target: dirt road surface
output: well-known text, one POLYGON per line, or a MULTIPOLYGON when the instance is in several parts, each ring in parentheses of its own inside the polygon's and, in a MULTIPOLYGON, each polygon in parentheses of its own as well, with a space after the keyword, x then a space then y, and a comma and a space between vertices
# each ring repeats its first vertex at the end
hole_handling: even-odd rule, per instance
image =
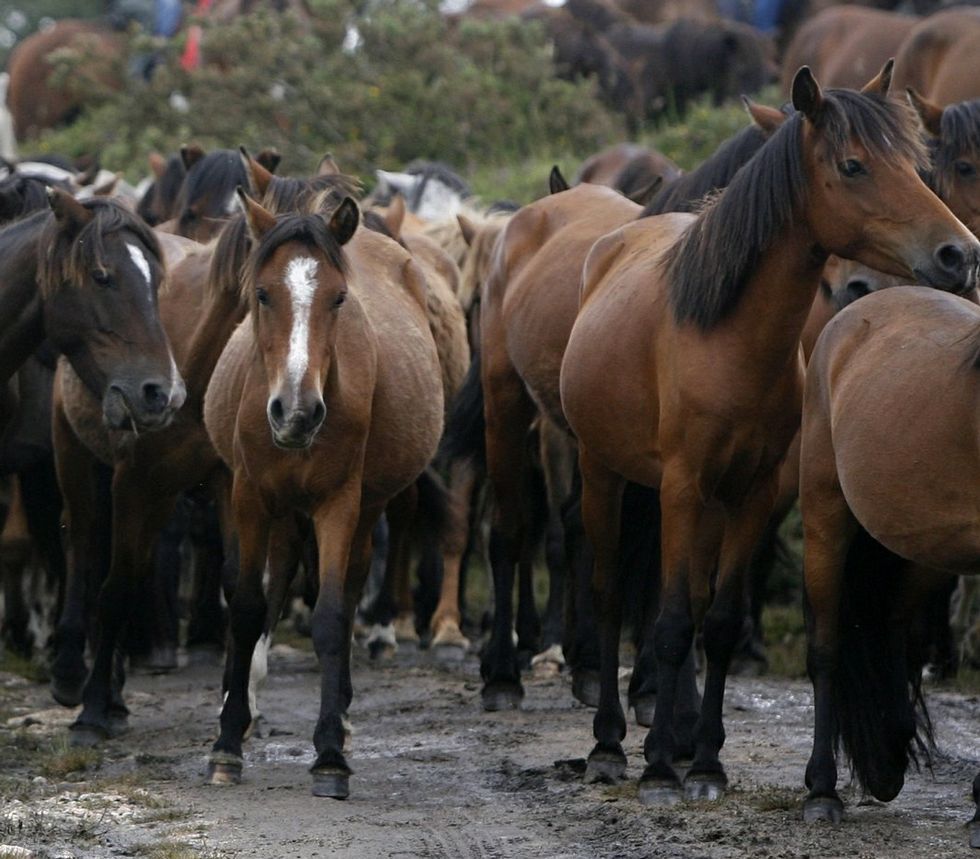
POLYGON ((642 731, 631 725, 626 747, 630 759, 629 782, 618 786, 585 785, 569 760, 584 757, 591 745, 591 712, 574 703, 565 677, 528 678, 523 710, 489 715, 480 710, 477 660, 444 665, 417 651, 403 649, 392 662, 376 667, 360 651, 355 664, 351 796, 345 803, 311 796, 309 774, 319 681, 312 652, 281 645, 271 651, 269 679, 260 700, 265 721, 263 736, 248 740, 244 782, 232 788, 205 785, 206 756, 217 731, 221 671, 214 665, 187 667, 166 676, 133 675, 128 685, 131 731, 93 753, 68 749, 65 728, 75 713, 54 706, 44 686, 0 673, 0 845, 27 848, 21 853, 0 847, 0 857, 146 857, 164 859, 203 857, 351 857, 456 857, 474 859, 546 857, 651 857, 675 859, 882 857, 913 858, 970 856, 965 825, 972 811, 969 789, 978 768, 978 699, 932 688, 929 695, 939 748, 932 772, 912 773, 900 798, 888 805, 862 801, 854 788, 845 789, 846 819, 840 827, 805 827, 800 818, 802 779, 811 737, 811 697, 807 683, 777 679, 734 678, 726 700, 727 741, 723 754, 732 784, 729 794, 719 803, 690 802, 668 809, 645 808, 636 800, 636 781, 642 769, 642 731))

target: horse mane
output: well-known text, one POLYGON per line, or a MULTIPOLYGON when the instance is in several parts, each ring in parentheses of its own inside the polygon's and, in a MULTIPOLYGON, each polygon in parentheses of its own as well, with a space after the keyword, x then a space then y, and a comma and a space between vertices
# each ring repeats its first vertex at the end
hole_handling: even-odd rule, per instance
POLYGON ((258 274, 273 254, 282 244, 292 241, 298 242, 324 254, 331 265, 343 273, 347 273, 347 263, 341 246, 330 231, 324 218, 318 214, 289 213, 277 217, 275 224, 254 246, 243 269, 241 281, 243 296, 250 310, 254 312, 256 301, 255 283, 258 274))
POLYGON ((242 277, 251 247, 251 241, 244 214, 238 214, 226 223, 219 233, 215 243, 208 274, 206 290, 211 298, 224 294, 239 294, 242 277))
POLYGON ((21 175, 14 173, 0 181, 0 224, 19 219, 29 214, 49 208, 45 181, 34 177, 21 175))
MULTIPOLYGON (((162 251, 156 235, 144 221, 120 203, 110 198, 94 197, 77 203, 93 213, 94 217, 77 232, 70 235, 58 227, 54 216, 46 213, 39 251, 38 280, 42 295, 46 296, 65 282, 84 282, 95 269, 104 267, 105 245, 104 240, 107 236, 124 231, 131 233, 158 262, 163 265, 162 251)), ((35 223, 31 218, 27 223, 35 223)))
POLYGON ((160 200, 171 201, 171 209, 166 213, 162 220, 167 220, 174 215, 173 208, 179 197, 186 173, 182 158, 178 153, 168 157, 163 175, 154 181, 146 191, 137 206, 137 213, 153 227, 160 222, 154 216, 150 209, 154 196, 160 200))
MULTIPOLYGON (((193 164, 186 173, 178 197, 176 208, 182 227, 189 214, 189 207, 194 201, 208 197, 224 202, 230 199, 238 186, 249 187, 249 180, 239 152, 235 150, 219 149, 208 153, 193 164)), ((202 217, 226 217, 228 213, 224 211, 212 211, 195 213, 202 217)))
POLYGON ((274 213, 293 211, 306 211, 314 199, 328 195, 335 209, 346 196, 358 198, 362 191, 361 183, 357 178, 341 174, 326 174, 305 178, 283 177, 273 175, 261 203, 268 210, 274 213))
MULTIPOLYGON (((665 256, 670 299, 677 324, 691 322, 706 331, 724 320, 734 309, 761 255, 770 247, 803 206, 807 180, 802 149, 803 115, 791 115, 749 162, 736 173, 728 187, 705 205, 696 220, 686 229, 665 256)), ((879 96, 848 90, 826 90, 817 125, 826 153, 835 161, 844 155, 849 140, 854 137, 871 155, 890 158, 905 157, 919 169, 926 163, 925 152, 909 107, 879 96)))
POLYGON ((932 157, 932 167, 924 177, 931 188, 941 196, 948 194, 953 180, 956 160, 965 155, 980 156, 980 98, 946 106, 942 113, 940 121, 940 137, 930 143, 930 153, 932 157))
POLYGON ((728 185, 735 173, 755 155, 768 139, 766 133, 753 122, 722 143, 716 151, 697 168, 666 185, 652 198, 640 214, 640 218, 671 212, 693 212, 699 208, 704 197, 728 185))

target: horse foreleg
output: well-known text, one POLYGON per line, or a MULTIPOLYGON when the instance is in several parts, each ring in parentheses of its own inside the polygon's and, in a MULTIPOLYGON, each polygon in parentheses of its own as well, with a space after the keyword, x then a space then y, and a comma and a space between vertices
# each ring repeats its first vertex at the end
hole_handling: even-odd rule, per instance
POLYGON ((267 616, 267 606, 262 581, 270 546, 271 519, 258 493, 246 478, 236 476, 232 491, 232 507, 239 548, 239 568, 233 596, 230 603, 230 640, 226 658, 225 681, 225 697, 220 717, 220 734, 212 749, 209 760, 209 779, 212 784, 231 784, 240 782, 243 763, 242 741, 253 716, 250 710, 249 692, 253 655, 267 616))
POLYGON ((319 559, 319 592, 312 616, 312 636, 321 671, 321 694, 319 715, 313 736, 317 757, 312 767, 314 795, 343 799, 348 795, 350 770, 343 753, 346 731, 346 716, 352 696, 349 660, 354 609, 369 566, 370 533, 382 510, 372 511, 372 515, 360 515, 359 475, 331 495, 313 515, 319 559))
POLYGON ((622 592, 618 569, 621 515, 624 484, 623 479, 591 460, 584 449, 579 452, 583 482, 582 505, 583 522, 595 553, 593 588, 599 604, 600 684, 598 705, 592 726, 596 743, 589 756, 585 782, 616 782, 625 777, 626 757, 621 744, 626 734, 625 716, 619 697, 618 656, 622 614, 622 592))
POLYGON ((465 461, 456 461, 450 467, 449 485, 450 491, 450 523, 443 541, 443 574, 439 601, 430 623, 432 647, 438 652, 448 653, 465 652, 470 644, 461 631, 460 586, 460 570, 469 534, 470 502, 476 478, 472 465, 465 461))
POLYGON ((707 666, 700 720, 697 725, 695 756, 684 783, 686 797, 693 799, 719 799, 727 787, 727 777, 718 756, 725 740, 722 711, 727 674, 736 648, 742 635, 748 608, 748 578, 749 566, 759 539, 764 532, 771 516, 774 497, 774 485, 772 480, 761 481, 739 507, 728 513, 725 523, 714 596, 704 617, 703 628, 707 666))
POLYGON ((0 574, 3 580, 4 614, 0 630, 3 640, 11 649, 25 657, 30 657, 34 643, 29 630, 30 614, 24 595, 24 573, 31 559, 31 542, 27 524, 19 479, 16 475, 11 481, 12 487, 10 503, 0 539, 0 574))
POLYGON ((92 670, 82 694, 83 710, 71 727, 71 740, 74 745, 90 745, 115 735, 124 727, 128 713, 122 701, 122 663, 117 658, 117 646, 131 613, 134 598, 151 579, 156 538, 172 512, 177 495, 146 479, 145 473, 127 460, 116 465, 112 486, 112 522, 110 570, 98 598, 98 638, 92 670))

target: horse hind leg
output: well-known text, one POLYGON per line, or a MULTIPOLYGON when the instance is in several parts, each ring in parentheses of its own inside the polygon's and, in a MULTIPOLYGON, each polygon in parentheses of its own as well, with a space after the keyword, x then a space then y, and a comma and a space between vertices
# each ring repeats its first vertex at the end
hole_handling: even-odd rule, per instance
POLYGON ((460 584, 461 567, 468 537, 470 513, 470 501, 475 483, 475 473, 471 464, 464 460, 451 463, 449 480, 450 496, 448 528, 443 543, 443 575, 438 603, 430 621, 431 645, 438 658, 454 660, 462 658, 471 644, 461 631, 460 584))
POLYGON ((4 612, 0 632, 4 643, 14 652, 26 658, 31 658, 34 643, 30 628, 30 610, 25 600, 24 577, 32 557, 32 547, 18 480, 15 476, 12 481, 11 499, 0 540, 0 574, 3 580, 4 612))

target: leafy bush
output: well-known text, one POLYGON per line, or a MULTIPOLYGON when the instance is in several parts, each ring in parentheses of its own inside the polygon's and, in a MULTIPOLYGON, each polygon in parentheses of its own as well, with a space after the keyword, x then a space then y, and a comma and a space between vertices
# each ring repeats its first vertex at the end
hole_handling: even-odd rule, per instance
POLYGON ((204 24, 204 67, 188 74, 178 66, 184 35, 161 47, 142 37, 130 45, 135 54, 158 50, 160 62, 149 83, 129 76, 118 93, 93 93, 94 102, 72 127, 45 134, 29 148, 74 155, 99 152, 103 164, 135 178, 145 172, 146 154, 152 149, 170 152, 192 139, 206 146, 276 146, 284 156, 283 171, 306 172, 329 150, 346 171, 365 173, 376 166, 395 168, 414 158, 442 159, 465 172, 476 165, 513 163, 541 152, 556 150, 586 153, 621 135, 621 123, 598 103, 589 83, 572 84, 554 79, 549 46, 541 29, 516 22, 466 22, 453 30, 432 3, 389 0, 358 16, 349 0, 313 0, 313 24, 305 26, 292 16, 257 12, 224 25, 204 24), (355 22, 361 42, 354 50, 343 48, 348 22, 355 22))

